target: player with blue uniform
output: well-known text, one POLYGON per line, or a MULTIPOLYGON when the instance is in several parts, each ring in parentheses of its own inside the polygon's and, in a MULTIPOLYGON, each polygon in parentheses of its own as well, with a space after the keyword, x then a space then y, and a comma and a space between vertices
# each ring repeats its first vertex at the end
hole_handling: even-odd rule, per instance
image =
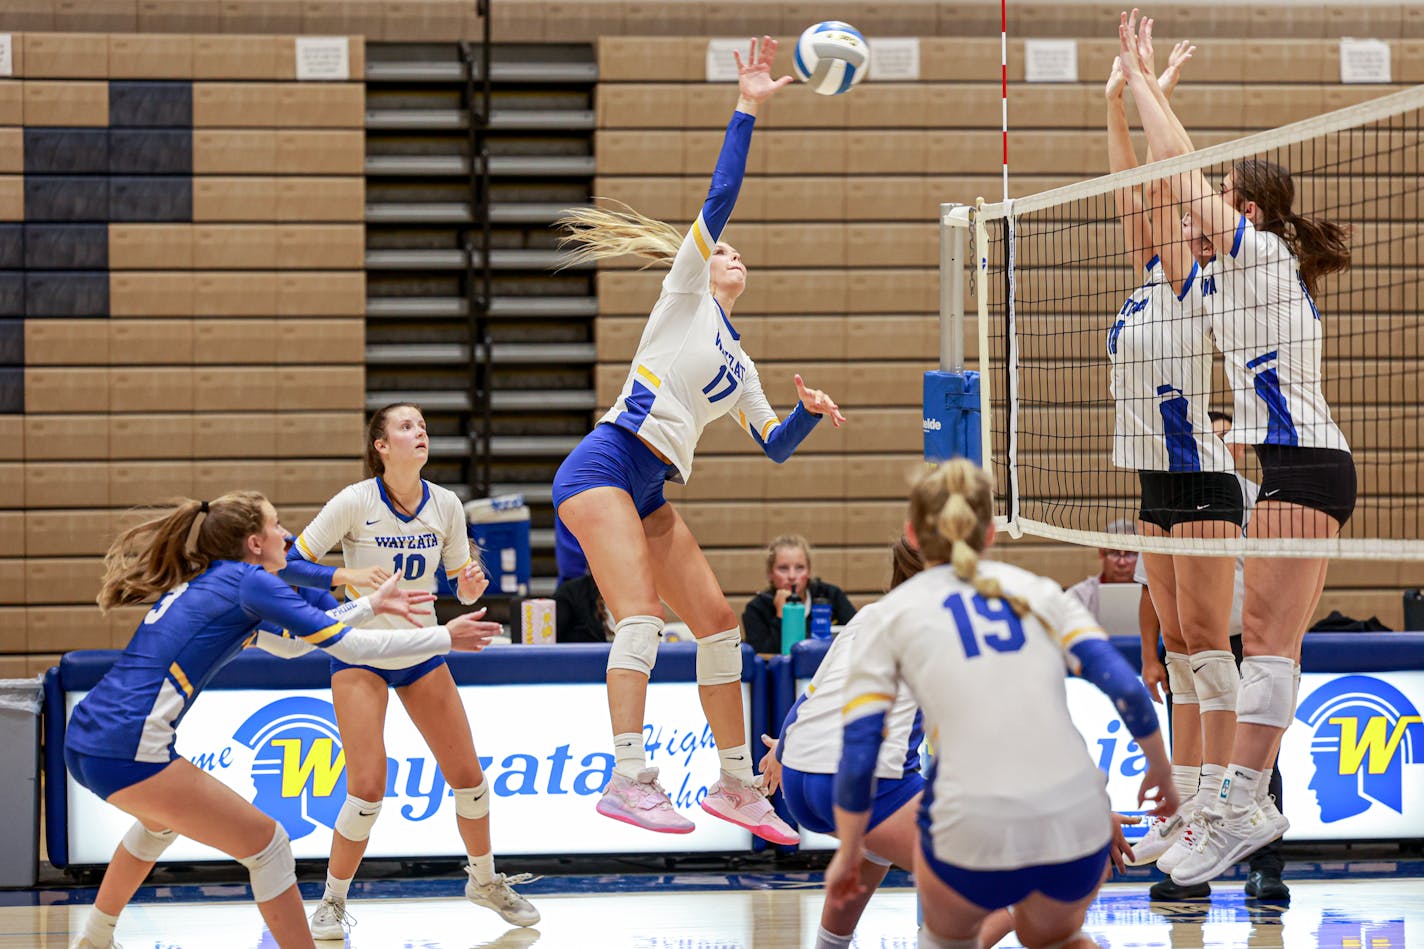
POLYGON ((84 930, 74 944, 81 949, 109 949, 118 915, 166 847, 181 834, 232 855, 249 869, 254 896, 279 947, 312 946, 296 887, 291 847, 282 827, 205 772, 179 757, 174 747, 178 725, 194 700, 221 667, 246 645, 270 646, 281 654, 299 654, 318 647, 349 662, 391 660, 422 661, 452 649, 482 649, 492 632, 470 616, 458 618, 446 626, 410 629, 398 636, 386 631, 353 628, 381 613, 416 623, 415 605, 434 599, 397 589, 394 580, 330 615, 311 606, 274 575, 286 565, 286 535, 271 504, 259 494, 240 491, 209 502, 185 501, 174 510, 127 530, 110 547, 98 603, 104 610, 161 595, 116 663, 74 709, 65 732, 65 763, 77 783, 138 819, 116 851, 84 930), (264 621, 283 633, 259 631, 264 621))
MULTIPOLYGON (((1205 275, 1213 285, 1205 300, 1234 395, 1233 424, 1227 442, 1254 446, 1263 473, 1251 523, 1252 538, 1294 541, 1337 538, 1355 508, 1357 489, 1355 466, 1345 436, 1333 419, 1323 393, 1321 316, 1313 300, 1322 278, 1350 266, 1350 247, 1343 227, 1294 212, 1294 184, 1287 169, 1266 160, 1235 161, 1216 191, 1198 169, 1172 176, 1170 185, 1219 252, 1205 275)), ((1190 849, 1171 870, 1174 881, 1186 887, 1205 882, 1286 831, 1289 821, 1263 804, 1266 772, 1293 717, 1298 689, 1301 642, 1323 591, 1328 558, 1249 557, 1245 563, 1241 684, 1231 762, 1215 799, 1203 810, 1190 849)), ((1120 58, 1135 96, 1150 149, 1164 158, 1187 154, 1193 145, 1165 98, 1158 93, 1141 53, 1143 29, 1134 11, 1119 23, 1120 58)))
MULTIPOLYGON (((1137 471, 1142 493, 1138 532, 1146 537, 1239 538, 1245 519, 1243 498, 1230 453, 1213 432, 1209 416, 1215 346, 1211 325, 1204 306, 1202 270, 1210 266, 1215 251, 1190 214, 1181 215, 1168 184, 1158 179, 1147 184, 1147 207, 1136 188, 1117 189, 1114 196, 1134 266, 1146 281, 1128 297, 1109 330, 1108 351, 1116 412, 1113 464, 1137 471)), ((1134 849, 1137 863, 1162 859, 1186 834, 1191 816, 1217 793, 1231 754, 1240 679, 1230 647, 1229 629, 1234 563, 1229 557, 1181 556, 1149 552, 1142 554, 1152 601, 1166 645, 1166 668, 1174 701, 1172 743, 1174 783, 1185 804, 1179 814, 1155 819, 1134 849)), ((1125 73, 1116 58, 1105 90, 1110 167, 1114 174, 1137 166, 1124 105, 1125 73)), ((1194 48, 1180 42, 1155 86, 1168 98, 1194 48)), ((1143 32, 1144 59, 1152 60, 1150 32, 1143 32)))
POLYGON ((1089 680, 1111 698, 1148 762, 1138 802, 1155 799, 1157 812, 1172 813, 1178 802, 1155 712, 1146 691, 1084 606, 1052 582, 1002 562, 980 563, 979 556, 993 541, 992 489, 988 474, 962 458, 925 472, 911 491, 909 528, 927 563, 924 571, 888 594, 854 643, 844 716, 843 750, 836 780, 836 828, 842 844, 826 873, 828 897, 838 903, 857 897, 881 747, 901 683, 919 705, 935 756, 921 803, 915 876, 925 917, 918 944, 929 949, 977 949, 982 922, 995 910, 1012 907, 1017 935, 1025 946, 1082 949, 1097 945, 1078 930, 1109 865, 1114 833, 1103 776, 1067 711, 1064 668, 1089 680))
MULTIPOLYGON (((335 827, 325 893, 311 916, 312 935, 319 939, 341 939, 348 924, 346 900, 386 793, 387 773, 384 727, 390 689, 394 689, 452 788, 457 826, 468 858, 465 897, 516 925, 529 926, 539 921, 539 912, 512 887, 529 877, 495 873, 489 826, 490 791, 475 751, 469 720, 453 678, 442 656, 419 662, 381 661, 354 663, 332 660, 332 695, 345 758, 348 794, 335 827)), ((368 478, 345 488, 323 507, 296 539, 291 555, 292 565, 305 571, 339 543, 345 567, 401 574, 403 587, 434 594, 438 572, 455 581, 460 602, 473 603, 489 583, 472 553, 462 504, 452 491, 425 481, 420 474, 429 454, 429 438, 419 406, 399 402, 376 411, 368 426, 365 455, 368 478)), ((349 597, 363 594, 361 586, 347 586, 349 597)), ((384 624, 396 628, 405 624, 393 617, 384 624)))
POLYGON ((784 462, 824 415, 843 421, 835 402, 795 377, 800 403, 781 421, 767 402, 757 369, 731 319, 733 305, 747 284, 747 269, 736 249, 719 240, 741 186, 758 105, 792 79, 770 75, 777 43, 766 37, 753 43, 746 63, 738 54, 739 94, 703 209, 686 234, 638 214, 597 209, 574 212, 564 219, 578 261, 633 253, 671 265, 638 346, 629 374, 614 406, 562 464, 555 477, 552 496, 561 524, 576 541, 617 624, 608 662, 608 688, 616 767, 596 808, 605 816, 662 833, 688 833, 694 823, 678 814, 646 762, 643 733, 646 689, 663 629, 661 597, 688 625, 696 638, 699 693, 718 748, 723 771, 700 805, 704 810, 778 844, 797 840, 755 785, 740 690, 742 638, 738 622, 694 536, 663 494, 664 481, 687 482, 700 433, 712 420, 730 413, 773 461, 784 462))

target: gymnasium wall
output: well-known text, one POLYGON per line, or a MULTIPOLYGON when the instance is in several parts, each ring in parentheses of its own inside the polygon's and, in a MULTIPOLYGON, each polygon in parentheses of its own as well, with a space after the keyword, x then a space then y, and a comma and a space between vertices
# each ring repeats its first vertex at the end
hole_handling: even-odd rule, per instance
MULTIPOLYGON (((206 499, 240 486, 269 494, 289 524, 300 527, 334 491, 358 477, 364 394, 364 87, 362 82, 297 82, 293 36, 12 33, 12 75, 0 84, 0 481, 0 676, 46 668, 61 651, 126 643, 143 607, 102 616, 94 605, 105 546, 130 520, 127 509, 178 495, 206 499)), ((350 37, 351 76, 362 76, 363 40, 350 37)))
MULTIPOLYGON (((718 422, 704 435, 690 486, 670 489, 737 607, 765 581, 760 547, 778 532, 803 532, 817 548, 812 571, 865 601, 889 582, 885 545, 903 522, 906 477, 921 455, 921 374, 938 360, 938 203, 1001 195, 999 40, 922 36, 919 83, 865 83, 843 98, 823 98, 794 86, 777 95, 760 114, 745 186, 725 238, 742 251, 750 267, 749 287, 733 315, 771 400, 784 413, 794 402, 793 372, 832 392, 850 420, 839 433, 824 422, 792 461, 775 467, 735 425, 718 422)), ((705 83, 705 36, 601 39, 596 193, 683 226, 698 210, 736 92, 732 85, 705 83)), ((1203 39, 1174 103, 1201 147, 1373 98, 1424 80, 1424 39, 1391 39, 1394 85, 1341 86, 1338 38, 1203 39)), ((1077 84, 1010 84, 1011 193, 1022 196, 1107 172, 1102 86, 1117 43, 1079 39, 1077 84)), ((602 405, 616 397, 662 274, 613 260, 599 273, 599 392, 602 405)), ((1424 583, 1424 564, 1338 562, 1320 608, 1402 624, 1401 588, 1424 583)), ((1001 544, 996 555, 1071 584, 1099 569, 1095 551, 1027 538, 1001 544)), ((1362 274, 1390 286, 1388 242, 1419 234, 1418 209, 1396 204, 1373 213, 1360 238, 1362 274)), ((1367 418, 1398 395, 1384 386, 1355 386, 1334 395, 1339 417, 1367 418)), ((1406 27, 1419 33, 1417 10, 1373 8, 1354 35, 1397 37, 1406 27)), ((1295 6, 1281 23, 1306 35, 1344 28, 1334 13, 1295 6)), ((1071 5, 1041 10, 1046 33, 1088 28, 1087 11, 1071 5)), ((1182 32, 1163 10, 1157 35, 1164 48, 1182 32)), ((1022 79, 1022 42, 1010 42, 1010 80, 1022 79)), ((1381 448, 1399 434, 1371 424, 1370 448, 1381 448)), ((1391 336, 1351 356, 1387 356, 1391 336)), ((977 361, 977 329, 970 318, 967 358, 977 361)), ((1100 438, 1074 447, 1107 455, 1109 445, 1100 438)), ((1193 35, 1217 21, 1191 16, 1193 35)), ((1106 393, 1106 381, 1089 376, 1085 388, 1106 393)), ((1361 452, 1362 479, 1372 477, 1368 452, 1361 452)), ((1066 362, 1082 355, 1068 347, 1056 354, 1066 362)), ((1082 484, 1084 493, 1101 495, 1103 484, 1082 484)), ((856 23, 875 37, 874 18, 856 23)), ((1116 231, 1096 238, 1120 242, 1116 231)))

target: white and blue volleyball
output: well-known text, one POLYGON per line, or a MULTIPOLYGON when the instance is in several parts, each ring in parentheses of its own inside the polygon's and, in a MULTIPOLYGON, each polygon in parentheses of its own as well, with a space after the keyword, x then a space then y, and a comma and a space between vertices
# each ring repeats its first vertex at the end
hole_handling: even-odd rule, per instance
POLYGON ((824 21, 807 28, 798 39, 794 53, 794 73, 815 92, 822 95, 837 95, 847 92, 864 78, 869 69, 870 50, 864 34, 843 21, 824 21))

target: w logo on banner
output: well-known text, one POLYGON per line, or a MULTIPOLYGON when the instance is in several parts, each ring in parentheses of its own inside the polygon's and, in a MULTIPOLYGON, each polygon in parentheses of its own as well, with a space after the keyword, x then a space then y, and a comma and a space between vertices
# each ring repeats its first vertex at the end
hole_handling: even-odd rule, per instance
POLYGON ((1297 711, 1296 718, 1314 730, 1311 747, 1316 772, 1308 786, 1315 792, 1324 824, 1360 815, 1377 802, 1397 812, 1403 813, 1402 777, 1404 764, 1424 764, 1424 720, 1408 698, 1391 684, 1370 676, 1352 675, 1333 680, 1310 694, 1297 711))
POLYGON ((234 734, 234 739, 255 752, 251 776, 257 792, 252 804, 281 823, 291 838, 297 840, 315 831, 318 824, 332 829, 346 796, 345 763, 332 703, 309 697, 293 697, 271 702, 246 719, 234 734))

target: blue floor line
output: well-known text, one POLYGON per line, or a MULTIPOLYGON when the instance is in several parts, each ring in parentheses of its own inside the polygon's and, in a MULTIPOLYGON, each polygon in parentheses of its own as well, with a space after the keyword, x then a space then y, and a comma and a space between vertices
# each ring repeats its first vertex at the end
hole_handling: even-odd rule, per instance
MULTIPOLYGON (((558 875, 545 876, 520 886, 520 891, 533 896, 653 892, 681 893, 820 888, 823 879, 821 871, 781 872, 558 875)), ((1283 876, 1288 881, 1424 878, 1424 860, 1375 860, 1289 863, 1283 876)), ((455 898, 462 896, 465 876, 457 871, 436 877, 379 879, 352 883, 351 899, 422 899, 455 898)), ((134 903, 243 901, 251 899, 246 883, 159 884, 142 887, 134 899, 134 903)), ((95 897, 96 887, 56 887, 0 891, 0 906, 90 905, 95 897)), ((1149 883, 1164 877, 1153 867, 1140 867, 1114 877, 1113 882, 1149 883)), ((913 886, 909 873, 892 869, 883 885, 890 888, 913 886)), ((314 881, 299 884, 303 898, 313 902, 321 897, 324 883, 314 881)), ((1214 882, 1229 884, 1244 881, 1247 867, 1240 864, 1214 882)))

